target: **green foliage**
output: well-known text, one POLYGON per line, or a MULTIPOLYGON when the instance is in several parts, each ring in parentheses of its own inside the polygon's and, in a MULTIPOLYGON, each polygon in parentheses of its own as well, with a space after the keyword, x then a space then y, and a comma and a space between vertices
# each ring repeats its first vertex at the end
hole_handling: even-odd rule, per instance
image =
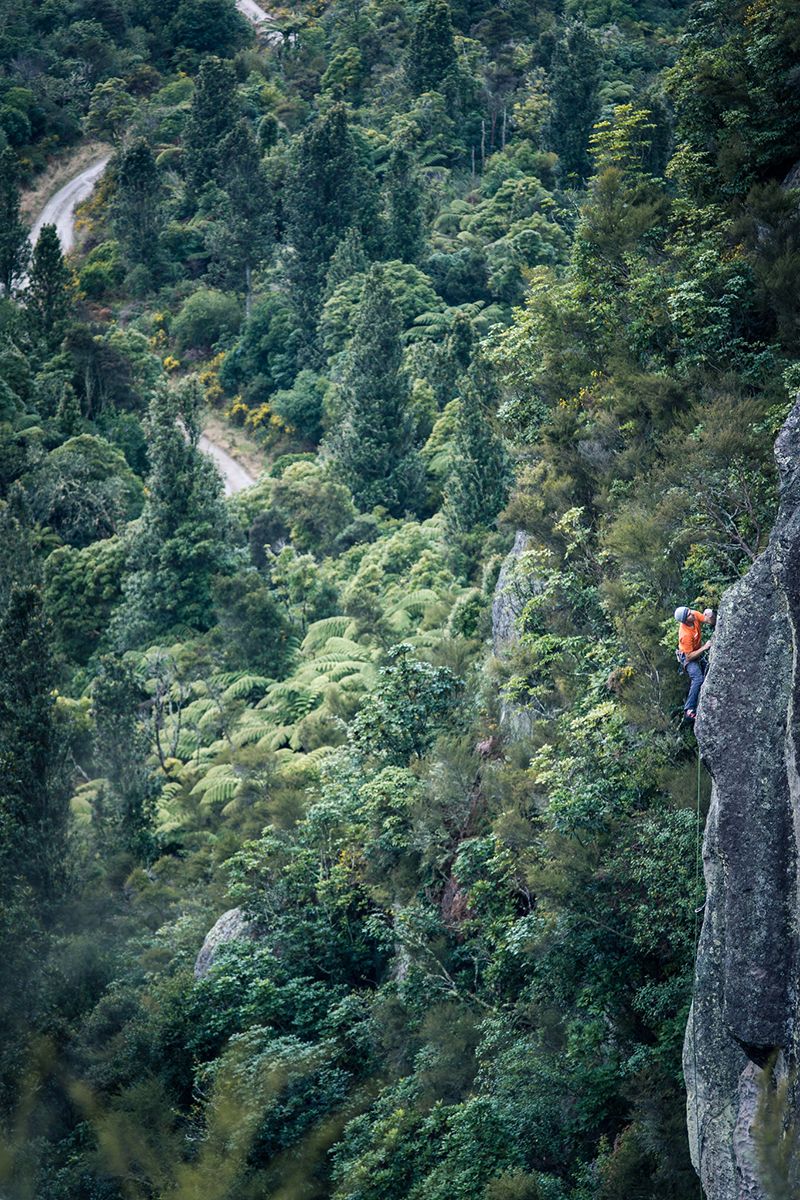
POLYGON ((322 377, 309 370, 301 370, 293 382, 291 389, 278 391, 271 399, 271 408, 289 424, 302 442, 317 444, 321 440, 324 399, 327 388, 327 381, 322 377))
POLYGON ((271 250, 274 225, 271 196, 267 176, 263 169, 257 144, 249 124, 243 120, 237 123, 224 139, 219 153, 226 166, 224 177, 224 198, 213 202, 211 206, 215 219, 206 235, 206 242, 214 257, 214 265, 211 275, 217 281, 250 295, 252 270, 267 258, 271 250))
POLYGON ((227 56, 243 45, 247 36, 245 22, 239 14, 222 0, 181 0, 175 8, 167 29, 173 43, 202 55, 213 53, 227 56))
POLYGON ((291 388, 295 374, 296 338, 287 304, 281 297, 271 295, 258 301, 245 321, 241 335, 231 350, 226 353, 220 372, 220 381, 232 395, 240 389, 246 401, 261 400, 276 390, 291 388))
POLYGON ((113 77, 96 85, 92 92, 86 122, 87 131, 100 137, 116 142, 120 140, 133 115, 136 106, 134 98, 127 89, 123 79, 113 77))
MULTIPOLYGON (((369 301, 368 293, 372 287, 373 277, 368 271, 357 271, 333 289, 322 310, 320 324, 321 341, 331 355, 342 350, 354 334, 362 301, 369 301)), ((430 278, 412 264, 391 260, 380 265, 382 285, 391 298, 404 327, 411 328, 422 315, 441 310, 442 305, 430 278)))
POLYGON ((209 55, 201 63, 184 129, 184 148, 183 163, 187 181, 195 193, 199 193, 209 184, 223 185, 227 164, 222 155, 223 142, 234 126, 238 115, 235 91, 235 75, 231 63, 209 55))
POLYGON ((147 481, 147 495, 142 516, 128 536, 128 572, 124 586, 124 600, 114 619, 119 641, 125 646, 139 645, 179 624, 208 628, 212 619, 211 580, 231 565, 230 527, 220 498, 221 482, 214 468, 196 449, 197 432, 193 414, 181 405, 178 393, 162 391, 151 402, 148 425, 151 468, 147 481), (178 421, 188 422, 188 440, 178 421))
POLYGON ((60 547, 49 555, 44 564, 44 595, 47 612, 53 624, 55 645, 67 658, 81 665, 86 663, 104 638, 111 616, 120 600, 125 559, 124 541, 120 536, 94 542, 85 548, 60 547))
POLYGON ((131 666, 117 657, 103 656, 92 684, 91 701, 95 728, 94 751, 98 766, 110 785, 115 805, 114 820, 122 846, 139 860, 148 861, 153 855, 153 823, 158 787, 147 765, 148 733, 138 714, 142 696, 142 688, 131 666))
POLYGON ((326 273, 337 245, 360 214, 362 220, 367 218, 363 191, 368 182, 358 160, 355 142, 342 104, 336 104, 304 132, 297 144, 291 166, 285 201, 288 220, 288 238, 293 252, 289 267, 293 301, 299 326, 308 345, 313 344, 315 324, 324 290, 326 273))
POLYGON ((423 243, 422 190, 419 178, 414 169, 408 152, 401 146, 394 150, 388 166, 386 188, 387 220, 387 257, 407 262, 417 262, 421 252, 423 243))
POLYGON ((173 322, 172 329, 178 349, 182 352, 188 349, 197 349, 207 352, 219 341, 237 331, 241 320, 241 310, 235 298, 215 289, 202 288, 190 295, 173 322))
POLYGON ((27 231, 20 217, 19 170, 17 158, 9 145, 0 148, 0 231, 0 284, 5 295, 9 296, 24 274, 30 251, 27 231))
POLYGON ((140 264, 152 269, 158 266, 159 258, 159 238, 161 230, 161 181, 151 148, 144 138, 136 138, 120 150, 116 166, 117 190, 114 212, 114 230, 128 262, 132 266, 140 264))
POLYGON ((272 492, 275 507, 286 523, 293 544, 301 551, 313 550, 322 555, 330 553, 334 550, 339 536, 355 517, 356 511, 348 488, 332 476, 329 470, 310 462, 297 462, 288 466, 276 482, 272 492))
POLYGON ((69 308, 68 290, 70 275, 65 265, 56 228, 51 224, 46 224, 42 228, 33 251, 25 297, 26 309, 30 315, 36 331, 48 350, 54 350, 62 337, 69 308))
POLYGON ((54 673, 48 627, 39 590, 35 587, 13 587, 0 624, 0 648, 5 666, 0 692, 0 751, 3 761, 3 780, 0 816, 4 832, 3 841, 7 872, 3 889, 13 890, 13 880, 32 889, 34 902, 46 908, 62 896, 66 881, 66 848, 68 805, 65 738, 58 727, 53 691, 54 673))
POLYGON ((219 630, 228 663, 232 669, 252 668, 279 679, 284 673, 292 652, 291 627, 274 593, 255 570, 219 578, 214 583, 213 596, 219 622, 219 630))
MULTIPOLYGON (((681 1200, 697 1187, 686 1153, 680 1050, 691 986, 696 894, 695 754, 675 725, 681 697, 668 618, 678 600, 712 606, 766 544, 775 506, 771 444, 798 381, 798 197, 783 181, 799 155, 794 5, 591 0, 400 6, 350 3, 286 11, 253 37, 229 0, 142 0, 132 21, 124 5, 6 5, 0 28, 1 255, 0 342, 0 599, 4 672, 0 692, 0 952, 5 1040, 0 1057, 0 1189, 39 1200, 279 1196, 373 1200, 681 1200), (86 130, 114 142, 112 164, 79 215, 74 292, 52 230, 41 236, 27 290, 19 191, 86 130), (198 447, 205 403, 264 464, 257 483, 230 499, 198 447), (196 979, 191 968, 208 928, 235 903, 247 922, 196 979), (510 529, 525 531, 502 575, 505 608, 492 600, 510 529)), ((783 1081, 773 1077, 755 1123, 765 1179, 776 1195, 793 1194, 783 1081)))
POLYGON ((487 403, 491 398, 491 387, 487 373, 474 370, 463 382, 455 422, 452 472, 445 486, 445 517, 452 530, 464 532, 492 524, 507 499, 511 471, 506 452, 492 425, 493 415, 487 403))
POLYGON ((126 524, 142 511, 143 493, 141 482, 128 466, 122 453, 103 439, 85 433, 65 441, 46 457, 31 480, 31 510, 42 523, 50 525, 63 541, 80 548, 96 540, 110 537, 122 531, 126 524))
POLYGON ((417 94, 444 90, 448 75, 455 69, 456 55, 450 9, 447 0, 427 0, 420 11, 414 26, 406 64, 406 73, 412 90, 417 94))
POLYGON ((364 511, 380 504, 398 516, 412 506, 418 493, 420 469, 413 443, 413 430, 407 398, 407 386, 401 374, 401 349, 399 316, 380 268, 373 267, 368 276, 343 374, 342 387, 343 424, 332 435, 330 441, 335 470, 351 489, 356 504, 364 511))
POLYGON ((434 666, 412 659, 413 648, 406 644, 400 644, 387 651, 387 665, 380 670, 381 683, 377 686, 351 726, 352 745, 362 754, 402 765, 414 757, 420 757, 429 749, 438 733, 448 725, 459 696, 458 680, 448 668, 434 666))
POLYGON ((567 25, 556 48, 549 88, 551 107, 546 137, 549 147, 557 152, 567 180, 581 182, 589 172, 589 136, 599 114, 598 89, 600 78, 600 50, 595 38, 582 22, 572 22, 567 25))

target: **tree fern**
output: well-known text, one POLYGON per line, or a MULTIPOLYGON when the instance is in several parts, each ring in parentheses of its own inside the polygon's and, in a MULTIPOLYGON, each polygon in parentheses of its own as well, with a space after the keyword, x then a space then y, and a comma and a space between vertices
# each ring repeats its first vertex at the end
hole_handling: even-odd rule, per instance
POLYGON ((287 746, 292 735, 293 729, 293 725, 280 725, 258 741, 258 747, 276 751, 287 746))
POLYGON ((267 735, 274 732, 274 726, 263 713, 248 710, 231 734, 231 741, 237 749, 260 741, 267 735))
POLYGON ((192 758, 198 751, 201 747, 202 741, 198 734, 195 730, 183 728, 175 748, 177 757, 185 762, 192 758))
POLYGON ((293 723, 300 719, 313 709, 320 701, 319 693, 299 684, 296 679, 292 679, 272 686, 265 699, 269 702, 264 707, 273 712, 278 716, 293 723))
POLYGON ((184 707, 182 711, 182 716, 184 723, 193 724, 197 723, 207 712, 215 708, 215 702, 212 697, 204 696, 194 700, 184 707))
POLYGON ((84 826, 90 825, 93 817, 94 805, 99 792, 107 782, 103 779, 95 779, 81 784, 74 792, 70 801, 70 811, 73 818, 79 825, 84 826))
POLYGON ((344 615, 335 615, 312 623, 308 628, 300 649, 301 654, 305 656, 312 655, 318 650, 327 645, 332 638, 344 638, 353 631, 354 623, 351 618, 344 615))
POLYGON ((431 588, 419 588, 403 596, 401 600, 390 608, 387 615, 391 617, 394 613, 403 612, 420 612, 430 605, 440 602, 440 595, 431 588))
POLYGON ((263 695, 273 682, 271 678, 250 673, 241 673, 227 685, 222 693, 222 700, 226 702, 248 698, 256 694, 263 695))
POLYGON ((235 778, 220 778, 202 793, 201 807, 205 809, 230 802, 234 797, 240 781, 235 778))

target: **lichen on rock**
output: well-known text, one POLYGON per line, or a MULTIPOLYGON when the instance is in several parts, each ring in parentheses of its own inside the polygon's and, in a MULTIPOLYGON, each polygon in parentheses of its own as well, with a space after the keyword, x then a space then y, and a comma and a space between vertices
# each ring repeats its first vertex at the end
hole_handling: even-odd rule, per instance
POLYGON ((767 550, 727 593, 721 606, 710 667, 703 689, 696 730, 700 754, 714 781, 703 849, 707 899, 697 958, 694 999, 687 1030, 684 1059, 691 1154, 709 1200, 769 1200, 761 1186, 754 1128, 760 1088, 772 1086, 776 1077, 795 1076, 799 1033, 797 877, 800 842, 800 780, 797 769, 797 636, 800 629, 800 403, 796 404, 775 445, 782 490, 779 511, 767 550))

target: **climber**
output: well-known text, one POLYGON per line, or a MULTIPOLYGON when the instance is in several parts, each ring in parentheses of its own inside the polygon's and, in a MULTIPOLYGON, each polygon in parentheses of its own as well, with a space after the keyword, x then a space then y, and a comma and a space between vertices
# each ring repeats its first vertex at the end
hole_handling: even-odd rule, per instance
POLYGON ((702 623, 714 625, 714 611, 708 608, 702 612, 685 607, 680 607, 675 610, 675 620, 679 622, 678 648, 676 652, 679 663, 690 679, 690 687, 684 706, 685 719, 694 720, 696 716, 698 701, 704 677, 704 666, 699 660, 709 649, 712 639, 701 645, 702 623))

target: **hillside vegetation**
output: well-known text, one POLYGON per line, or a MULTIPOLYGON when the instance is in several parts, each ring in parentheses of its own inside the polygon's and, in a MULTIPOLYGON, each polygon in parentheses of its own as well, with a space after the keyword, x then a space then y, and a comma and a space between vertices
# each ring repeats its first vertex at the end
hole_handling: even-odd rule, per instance
POLYGON ((276 10, 277 37, 260 39, 230 0, 0 0, 0 1015, 0 1191, 16 1200, 686 1200, 699 1186, 688 1159, 680 1055, 692 986, 698 881, 695 740, 680 720, 684 683, 674 663, 675 605, 712 606, 766 545, 776 505, 771 444, 800 384, 800 212, 793 170, 800 159, 800 11, 795 0, 329 0, 276 10), (51 226, 29 256, 19 197, 50 157, 86 137, 113 145, 111 164, 78 218, 80 249, 65 262, 51 226), (229 500, 198 442, 208 411, 245 431, 264 457, 259 482, 229 500), (206 974, 192 970, 207 930, 236 906, 241 936, 218 948, 206 974), (503 637, 492 638, 492 597, 517 529, 526 534, 504 573, 503 637))

